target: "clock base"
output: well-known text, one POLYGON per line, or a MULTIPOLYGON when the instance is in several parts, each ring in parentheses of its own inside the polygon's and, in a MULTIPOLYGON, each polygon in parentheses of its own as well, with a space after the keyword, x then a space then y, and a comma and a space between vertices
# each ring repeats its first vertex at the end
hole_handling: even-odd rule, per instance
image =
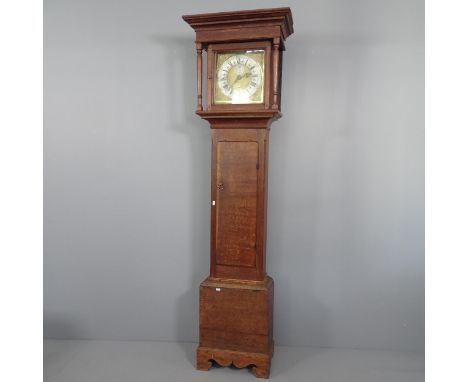
POLYGON ((214 362, 221 366, 227 367, 232 365, 237 368, 244 368, 248 367, 254 376, 258 378, 269 378, 271 360, 272 354, 267 354, 248 352, 236 351, 212 348, 199 346, 197 350, 197 369, 205 371, 209 370, 213 365, 214 362))
POLYGON ((200 343, 197 352, 197 369, 202 370, 208 370, 212 365, 212 360, 223 366, 228 366, 232 364, 238 368, 251 367, 252 373, 257 377, 268 378, 270 366, 270 361, 273 355, 274 344, 272 336, 273 330, 273 298, 274 286, 272 277, 266 276, 263 281, 231 280, 208 277, 200 286, 200 343))

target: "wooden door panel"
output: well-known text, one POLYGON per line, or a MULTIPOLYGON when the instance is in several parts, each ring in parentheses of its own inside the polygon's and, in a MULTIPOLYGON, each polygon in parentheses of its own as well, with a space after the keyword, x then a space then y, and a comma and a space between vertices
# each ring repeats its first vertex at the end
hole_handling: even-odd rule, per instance
POLYGON ((259 157, 258 148, 258 143, 253 141, 219 141, 217 145, 216 183, 217 187, 216 246, 216 263, 220 265, 256 268, 257 216, 257 201, 258 161, 259 157))

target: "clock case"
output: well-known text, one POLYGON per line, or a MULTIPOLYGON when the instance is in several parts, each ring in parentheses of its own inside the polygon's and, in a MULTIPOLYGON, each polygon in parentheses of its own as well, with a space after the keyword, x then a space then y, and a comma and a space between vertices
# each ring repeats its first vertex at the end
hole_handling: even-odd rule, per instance
POLYGON ((254 10, 191 15, 182 17, 196 31, 197 71, 197 114, 210 123, 212 137, 211 222, 211 246, 210 275, 200 286, 199 336, 200 340, 197 352, 197 369, 208 370, 214 362, 224 366, 249 367, 256 377, 269 378, 271 359, 274 351, 273 330, 273 280, 266 272, 266 236, 268 173, 268 142, 271 123, 281 116, 281 87, 282 55, 285 48, 284 41, 294 31, 290 8, 275 8, 254 10), (264 49, 264 104, 214 104, 214 87, 216 83, 216 53, 264 49), (206 77, 203 77, 203 50, 207 56, 206 77), (206 107, 203 106, 203 86, 206 82, 206 107))

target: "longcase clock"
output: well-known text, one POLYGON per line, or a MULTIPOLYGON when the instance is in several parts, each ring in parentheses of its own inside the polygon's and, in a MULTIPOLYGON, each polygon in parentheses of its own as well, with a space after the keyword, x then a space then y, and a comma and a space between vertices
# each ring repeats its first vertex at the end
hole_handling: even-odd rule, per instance
POLYGON ((273 280, 266 272, 266 248, 268 141, 271 122, 281 116, 281 85, 282 57, 285 39, 293 33, 293 21, 289 7, 192 15, 182 17, 196 31, 197 71, 197 114, 209 122, 212 134, 211 225, 211 249, 210 276, 200 284, 200 338, 197 353, 197 369, 208 370, 214 361, 223 366, 250 367, 255 376, 268 378, 274 349, 273 332, 273 280), (203 76, 203 60, 206 56, 206 76, 203 76))

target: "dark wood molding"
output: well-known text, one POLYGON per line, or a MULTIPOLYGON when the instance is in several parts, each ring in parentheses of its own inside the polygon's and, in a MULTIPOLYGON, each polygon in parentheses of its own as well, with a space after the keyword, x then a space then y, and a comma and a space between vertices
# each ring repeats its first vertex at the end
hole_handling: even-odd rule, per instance
MULTIPOLYGON (((272 35, 268 37, 280 37, 284 40, 294 33, 292 13, 289 7, 277 8, 248 10, 229 12, 210 13, 191 15, 185 15, 181 17, 197 32, 197 41, 200 42, 206 42, 210 41, 207 34, 203 33, 198 34, 200 32, 219 30, 221 31, 226 30, 230 31, 234 29, 243 28, 257 28, 262 25, 266 31, 271 31, 272 35), (265 27, 271 27, 269 30, 265 27)), ((227 39, 223 37, 223 42, 227 39)))
POLYGON ((243 129, 247 128, 254 129, 269 129, 272 122, 282 117, 281 112, 272 110, 252 110, 248 112, 244 111, 236 110, 227 111, 229 110, 219 111, 203 111, 197 112, 198 115, 209 122, 212 129, 243 129))

